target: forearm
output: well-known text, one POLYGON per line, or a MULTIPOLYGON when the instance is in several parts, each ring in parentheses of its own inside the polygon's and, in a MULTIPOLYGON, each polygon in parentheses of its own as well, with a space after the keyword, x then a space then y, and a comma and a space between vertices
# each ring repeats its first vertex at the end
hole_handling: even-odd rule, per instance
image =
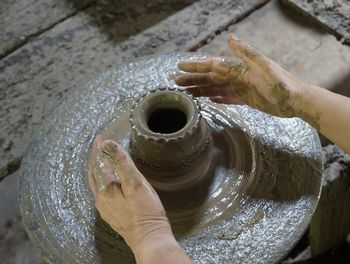
POLYGON ((167 236, 161 235, 153 237, 144 241, 135 249, 133 251, 135 255, 136 261, 139 264, 146 264, 150 263, 155 264, 160 264, 164 263, 173 264, 188 264, 192 263, 190 257, 184 252, 175 239, 173 235, 165 235, 167 236))
POLYGON ((295 107, 295 114, 307 122, 332 141, 348 153, 350 153, 350 98, 331 92, 323 88, 307 84, 302 87, 302 92, 296 100, 295 107))

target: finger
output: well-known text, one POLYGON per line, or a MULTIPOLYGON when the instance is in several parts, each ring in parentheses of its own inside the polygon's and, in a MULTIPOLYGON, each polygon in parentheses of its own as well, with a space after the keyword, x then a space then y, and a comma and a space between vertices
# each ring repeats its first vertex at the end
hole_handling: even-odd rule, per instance
POLYGON ((213 80, 210 77, 209 73, 190 73, 192 74, 185 73, 187 74, 182 74, 176 77, 175 80, 176 84, 177 84, 181 86, 200 85, 206 85, 213 84, 213 80))
POLYGON ((224 103, 226 101, 225 98, 226 97, 220 96, 212 96, 208 98, 210 99, 210 100, 216 103, 224 103))
POLYGON ((228 42, 228 46, 232 53, 240 59, 247 64, 249 64, 255 61, 259 60, 263 60, 265 57, 258 51, 246 43, 237 38, 234 34, 230 33, 227 40, 228 42))
MULTIPOLYGON (((107 185, 106 187, 103 191, 99 193, 102 198, 103 196, 109 198, 107 199, 111 199, 115 201, 116 203, 120 201, 124 198, 124 196, 122 192, 121 184, 114 181, 107 185)), ((98 198, 99 196, 99 195, 97 196, 98 198)), ((96 200, 97 202, 97 199, 96 200)))
POLYGON ((88 180, 90 187, 91 190, 94 196, 95 197, 96 197, 97 189, 97 184, 94 173, 94 170, 96 162, 97 150, 98 146, 103 140, 102 136, 98 135, 94 140, 92 144, 91 151, 88 168, 88 180))
POLYGON ((91 191, 93 194, 94 198, 96 198, 97 191, 96 184, 95 180, 94 179, 93 170, 89 168, 88 171, 88 180, 91 191))
POLYGON ((228 89, 224 86, 210 85, 212 86, 195 86, 186 88, 186 92, 187 91, 193 95, 195 97, 203 97, 220 96, 224 95, 226 92, 223 90, 228 89))
POLYGON ((227 67, 223 62, 223 58, 208 58, 210 59, 198 60, 185 60, 178 63, 178 68, 183 71, 193 73, 201 73, 216 72, 216 73, 225 75, 226 74, 230 71, 227 67))
POLYGON ((236 59, 225 59, 221 62, 229 69, 229 74, 227 74, 231 79, 231 81, 238 76, 243 75, 241 74, 247 70, 247 66, 243 63, 240 61, 236 59))
POLYGON ((97 193, 96 197, 95 198, 95 206, 103 219, 108 221, 109 215, 110 217, 110 212, 105 209, 109 208, 112 208, 116 206, 118 207, 124 203, 125 201, 124 196, 121 190, 121 185, 116 182, 112 182, 102 191, 97 193))
POLYGON ((215 97, 210 97, 209 99, 214 102, 216 103, 227 104, 232 104, 241 105, 244 103, 242 102, 241 102, 239 98, 235 97, 218 96, 213 96, 215 97))
POLYGON ((116 173, 120 179, 122 191, 124 192, 128 189, 132 188, 136 188, 142 185, 145 180, 142 174, 139 172, 128 153, 119 146, 115 141, 111 140, 105 140, 101 145, 101 149, 103 153, 107 156, 111 163, 116 173))
POLYGON ((94 172, 95 174, 96 186, 97 184, 97 190, 101 192, 106 190, 109 185, 114 182, 120 183, 120 181, 115 172, 114 168, 109 159, 108 156, 103 153, 100 146, 98 146, 96 158, 96 163, 94 172))
POLYGON ((208 73, 198 73, 182 74, 176 77, 175 80, 176 83, 181 86, 202 85, 223 84, 228 84, 229 82, 229 77, 227 74, 226 76, 222 75, 212 72, 208 73))

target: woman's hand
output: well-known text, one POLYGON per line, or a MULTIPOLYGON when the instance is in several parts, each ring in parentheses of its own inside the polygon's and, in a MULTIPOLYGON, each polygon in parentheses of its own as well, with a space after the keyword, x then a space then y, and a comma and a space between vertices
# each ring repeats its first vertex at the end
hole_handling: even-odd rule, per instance
POLYGON ((205 96, 218 103, 235 104, 244 104, 270 114, 281 117, 299 117, 303 119, 336 144, 350 154, 350 142, 349 138, 350 124, 350 98, 330 92, 326 89, 300 81, 289 73, 276 63, 245 43, 235 38, 232 33, 228 35, 228 45, 233 54, 241 60, 221 58, 213 58, 195 61, 183 61, 178 64, 179 69, 187 72, 176 77, 175 80, 178 85, 185 86, 187 90, 195 96, 205 96))
POLYGON ((90 186, 95 199, 96 207, 102 218, 117 232, 121 235, 133 251, 138 263, 163 263, 159 261, 173 262, 167 258, 175 253, 183 257, 189 264, 191 261, 179 246, 174 238, 170 225, 163 206, 157 194, 153 188, 135 166, 129 155, 115 142, 111 140, 103 140, 101 136, 97 136, 93 143, 91 155, 89 163, 88 177, 90 186), (115 173, 118 177, 120 182, 114 181, 110 183, 102 190, 98 186, 98 181, 99 177, 106 177, 113 178, 114 175, 95 175, 102 171, 95 168, 98 166, 110 166, 110 169, 104 170, 104 173, 115 173), (103 162, 108 164, 102 164, 97 155, 104 156, 103 162))
POLYGON ((240 63, 237 59, 219 58, 212 58, 203 60, 191 61, 183 61, 178 64, 180 70, 187 72, 176 77, 175 80, 178 85, 186 87, 189 92, 196 96, 203 96, 208 97, 213 101, 218 103, 233 104, 246 104, 252 107, 270 114, 282 117, 294 117, 294 105, 296 98, 300 92, 302 83, 277 64, 247 44, 237 39, 233 34, 229 34, 228 39, 228 46, 233 54, 240 59, 240 63))

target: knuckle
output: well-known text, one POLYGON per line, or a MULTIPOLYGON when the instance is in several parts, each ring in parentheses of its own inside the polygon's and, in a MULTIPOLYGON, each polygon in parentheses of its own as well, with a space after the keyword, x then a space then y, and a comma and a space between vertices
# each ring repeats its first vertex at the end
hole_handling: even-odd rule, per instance
POLYGON ((124 153, 123 153, 119 155, 114 159, 115 166, 120 167, 122 167, 128 165, 129 161, 128 156, 124 153))
POLYGON ((210 75, 210 79, 216 84, 226 84, 228 80, 228 76, 226 75, 222 75, 217 73, 211 72, 210 75))
POLYGON ((101 207, 101 202, 97 199, 95 202, 95 207, 96 207, 99 212, 101 207))
POLYGON ((137 179, 133 179, 132 184, 134 188, 138 190, 141 189, 145 188, 145 186, 143 182, 141 180, 137 179))
POLYGON ((134 177, 130 177, 128 181, 126 186, 124 186, 124 195, 126 198, 130 198, 134 197, 137 193, 143 191, 141 190, 145 189, 145 186, 142 180, 139 179, 134 177))
POLYGON ((133 176, 129 178, 129 186, 132 187, 133 190, 139 190, 145 187, 143 181, 137 177, 135 176, 133 176))

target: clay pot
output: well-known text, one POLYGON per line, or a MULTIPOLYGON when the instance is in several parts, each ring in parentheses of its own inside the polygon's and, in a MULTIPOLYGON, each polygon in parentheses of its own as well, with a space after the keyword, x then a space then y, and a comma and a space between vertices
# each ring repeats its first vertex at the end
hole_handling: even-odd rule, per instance
POLYGON ((131 111, 130 120, 132 129, 130 137, 130 153, 137 167, 145 176, 155 188, 159 190, 174 191, 192 186, 200 181, 210 166, 212 147, 212 139, 209 127, 206 121, 202 116, 200 112, 200 107, 197 101, 192 98, 192 96, 180 90, 161 89, 157 90, 153 90, 142 96, 134 103, 131 111))

